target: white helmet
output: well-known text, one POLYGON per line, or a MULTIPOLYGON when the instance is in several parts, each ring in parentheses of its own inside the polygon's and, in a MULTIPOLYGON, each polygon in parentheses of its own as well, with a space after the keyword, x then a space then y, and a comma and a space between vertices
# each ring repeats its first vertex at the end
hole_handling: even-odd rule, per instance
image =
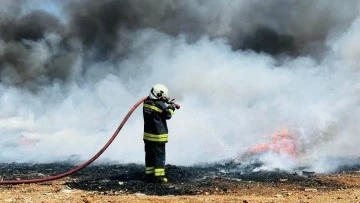
POLYGON ((156 84, 156 86, 155 84, 151 90, 149 95, 150 99, 155 99, 168 98, 168 90, 166 86, 162 84, 156 84))

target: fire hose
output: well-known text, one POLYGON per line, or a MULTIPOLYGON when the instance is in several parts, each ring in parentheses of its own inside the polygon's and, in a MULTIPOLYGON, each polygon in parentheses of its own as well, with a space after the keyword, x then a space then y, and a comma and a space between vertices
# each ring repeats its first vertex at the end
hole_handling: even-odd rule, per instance
MULTIPOLYGON (((132 108, 130 109, 119 125, 117 129, 112 136, 108 141, 92 158, 80 165, 66 172, 56 175, 35 179, 30 179, 10 180, 2 180, 1 179, 0 184, 16 184, 33 183, 37 183, 41 182, 50 181, 62 178, 70 175, 81 170, 90 164, 98 158, 110 145, 116 137, 127 121, 128 119, 135 110, 147 97, 147 96, 142 98, 134 104, 132 108)), ((177 104, 173 103, 176 107, 177 109, 181 107, 177 104)))

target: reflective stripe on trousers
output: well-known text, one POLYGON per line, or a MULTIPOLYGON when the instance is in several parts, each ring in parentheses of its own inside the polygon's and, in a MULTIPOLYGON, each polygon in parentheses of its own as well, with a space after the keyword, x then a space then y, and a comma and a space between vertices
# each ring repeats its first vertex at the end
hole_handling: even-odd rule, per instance
POLYGON ((155 167, 146 167, 145 170, 145 174, 154 174, 155 172, 155 167))
POLYGON ((165 176, 165 169, 163 168, 155 168, 154 173, 155 176, 165 176))

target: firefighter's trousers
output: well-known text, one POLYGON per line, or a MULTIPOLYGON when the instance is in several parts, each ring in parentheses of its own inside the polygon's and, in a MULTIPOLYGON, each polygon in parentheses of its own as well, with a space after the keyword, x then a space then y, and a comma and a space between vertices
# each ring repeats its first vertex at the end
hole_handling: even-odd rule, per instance
POLYGON ((144 140, 145 146, 145 172, 146 176, 151 176, 158 177, 160 178, 165 176, 165 143, 161 143, 144 140))

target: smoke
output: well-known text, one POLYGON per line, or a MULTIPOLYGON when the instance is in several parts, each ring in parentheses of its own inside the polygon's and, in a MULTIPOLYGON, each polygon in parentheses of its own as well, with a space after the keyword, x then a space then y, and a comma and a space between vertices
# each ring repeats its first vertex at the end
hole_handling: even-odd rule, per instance
MULTIPOLYGON (((284 127, 292 130, 300 143, 298 158, 290 160, 283 155, 269 154, 259 157, 265 164, 264 169, 280 168, 288 170, 305 165, 311 169, 322 172, 332 171, 343 164, 341 157, 351 157, 360 155, 358 147, 359 97, 359 58, 360 43, 356 36, 360 34, 359 1, 335 2, 321 1, 240 0, 236 1, 168 0, 141 1, 137 0, 78 0, 74 1, 4 1, 0 8, 0 112, 1 147, 0 162, 50 162, 62 160, 85 159, 96 153, 110 137, 129 108, 140 98, 147 94, 153 84, 162 83, 168 85, 171 97, 176 97, 182 107, 169 122, 170 138, 167 148, 167 163, 187 165, 231 159, 246 153, 250 146, 268 141, 270 133, 284 127)), ((100 159, 121 162, 143 162, 143 149, 142 136, 143 124, 141 110, 137 110, 112 145, 100 159)))

